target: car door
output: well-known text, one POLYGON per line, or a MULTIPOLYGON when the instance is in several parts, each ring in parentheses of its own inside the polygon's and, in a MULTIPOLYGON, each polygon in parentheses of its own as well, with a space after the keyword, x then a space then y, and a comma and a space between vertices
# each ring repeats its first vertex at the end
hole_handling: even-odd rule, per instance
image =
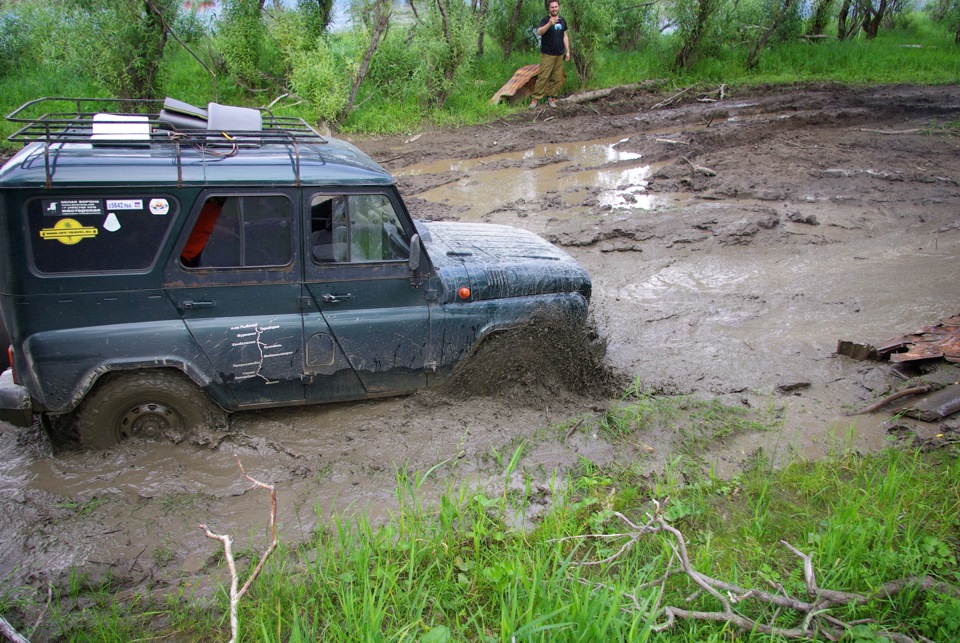
POLYGON ((219 378, 235 396, 240 408, 302 402, 304 398, 303 328, 299 252, 299 199, 295 190, 208 192, 201 195, 165 272, 165 290, 219 378))
MULTIPOLYGON (((414 231, 391 191, 349 191, 309 190, 304 193, 305 230, 309 231, 308 258, 304 261, 305 287, 325 323, 314 317, 305 317, 307 340, 306 360, 308 373, 313 368, 311 364, 343 358, 354 370, 368 396, 412 391, 425 386, 430 350, 430 303, 419 279, 414 279, 409 266, 410 240, 414 231), (320 337, 326 328, 333 332, 330 337, 320 337)), ((327 393, 319 383, 307 387, 307 400, 323 399, 327 393)), ((343 363, 327 367, 342 370, 343 363)))

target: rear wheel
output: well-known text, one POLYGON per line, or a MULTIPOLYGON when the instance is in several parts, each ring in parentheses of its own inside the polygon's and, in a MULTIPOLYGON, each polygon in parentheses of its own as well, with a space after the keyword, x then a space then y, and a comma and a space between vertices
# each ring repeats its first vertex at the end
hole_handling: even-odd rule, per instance
POLYGON ((179 374, 161 371, 112 374, 100 383, 78 410, 75 419, 75 427, 81 445, 96 448, 108 448, 129 437, 179 441, 203 426, 222 425, 224 414, 194 384, 179 374))

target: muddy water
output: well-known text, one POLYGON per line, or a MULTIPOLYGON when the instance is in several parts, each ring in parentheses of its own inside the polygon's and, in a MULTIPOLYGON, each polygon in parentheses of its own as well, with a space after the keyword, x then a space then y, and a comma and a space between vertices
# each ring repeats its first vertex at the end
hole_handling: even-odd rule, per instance
MULTIPOLYGON (((942 206, 914 204, 893 210, 853 199, 813 198, 791 203, 728 198, 707 201, 656 189, 656 176, 665 163, 649 163, 631 148, 631 136, 537 147, 468 161, 450 160, 409 166, 396 173, 402 180, 439 175, 450 179, 413 195, 462 219, 492 221, 577 241, 567 248, 590 270, 594 283, 593 314, 611 365, 656 393, 719 396, 735 404, 774 409, 784 419, 781 431, 733 438, 707 455, 716 470, 729 474, 758 447, 785 456, 795 452, 814 457, 839 446, 873 450, 886 442, 881 417, 845 415, 887 388, 893 379, 885 368, 833 356, 837 339, 875 342, 921 327, 956 312, 949 307, 960 298, 960 230, 943 227, 942 206), (817 215, 819 226, 789 222, 792 212, 817 215), (777 219, 775 227, 755 229, 742 222, 764 217, 777 219), (796 395, 777 393, 778 384, 806 384, 796 395)), ((189 584, 216 559, 218 548, 199 533, 199 523, 236 535, 242 546, 263 541, 267 498, 238 475, 236 455, 250 474, 279 487, 281 538, 294 541, 306 537, 331 513, 363 512, 378 523, 397 507, 397 477, 432 471, 420 490, 427 495, 462 482, 498 482, 503 464, 525 440, 524 472, 543 478, 583 457, 602 463, 619 458, 645 458, 652 470, 667 460, 670 436, 643 436, 653 452, 642 456, 598 439, 591 422, 609 400, 593 392, 545 386, 541 372, 520 374, 499 392, 478 396, 464 390, 361 403, 239 414, 231 432, 177 445, 130 442, 104 453, 54 452, 37 428, 0 432, 5 464, 0 474, 4 528, 0 529, 0 574, 16 573, 20 579, 62 579, 71 566, 81 565, 90 575, 120 574, 135 584, 151 577, 189 584), (581 429, 568 431, 576 419, 584 419, 581 429)), ((643 135, 680 139, 687 129, 643 135)))
POLYGON ((598 205, 613 209, 635 209, 650 210, 663 203, 683 198, 676 195, 650 194, 646 189, 648 180, 657 167, 643 161, 641 154, 618 149, 630 138, 612 138, 590 141, 538 146, 533 149, 470 160, 442 160, 408 166, 395 173, 400 178, 453 172, 465 174, 464 178, 426 191, 417 196, 427 200, 448 205, 457 210, 457 216, 464 220, 488 220, 491 214, 511 204, 537 203, 545 193, 556 192, 560 194, 560 206, 547 217, 531 220, 526 227, 542 234, 550 223, 580 219, 589 209, 582 204, 582 190, 589 189, 596 193, 598 205))

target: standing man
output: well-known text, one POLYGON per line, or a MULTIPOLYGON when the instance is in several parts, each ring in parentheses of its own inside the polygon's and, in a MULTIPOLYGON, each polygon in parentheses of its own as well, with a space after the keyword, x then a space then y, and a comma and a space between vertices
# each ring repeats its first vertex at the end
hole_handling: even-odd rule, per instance
POLYGON ((548 4, 548 16, 542 20, 537 31, 541 39, 541 50, 540 67, 530 109, 536 108, 539 101, 546 95, 549 107, 556 108, 556 103, 554 97, 560 90, 563 79, 563 61, 569 61, 571 56, 568 33, 568 28, 565 19, 559 16, 559 1, 551 0, 548 4))

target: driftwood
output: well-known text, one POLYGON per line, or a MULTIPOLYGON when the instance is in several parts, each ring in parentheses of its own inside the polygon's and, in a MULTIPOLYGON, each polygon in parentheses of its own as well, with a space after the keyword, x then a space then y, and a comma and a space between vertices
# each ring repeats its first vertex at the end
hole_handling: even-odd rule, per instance
POLYGON ((253 484, 249 489, 260 488, 270 491, 271 495, 271 510, 269 522, 271 537, 271 543, 262 555, 255 568, 239 591, 237 570, 232 548, 233 540, 229 535, 221 535, 213 533, 205 524, 199 525, 209 539, 221 541, 224 551, 224 555, 230 572, 231 582, 229 595, 230 599, 230 610, 231 636, 230 643, 235 643, 237 640, 239 623, 238 618, 238 607, 240 599, 246 594, 254 580, 258 577, 267 559, 278 546, 278 541, 276 529, 277 504, 275 487, 257 480, 248 475, 243 468, 238 456, 235 456, 242 475, 253 484))
POLYGON ((583 103, 605 98, 617 92, 641 89, 646 89, 660 85, 666 82, 664 79, 649 79, 638 83, 622 85, 592 91, 584 92, 559 99, 563 102, 568 103, 583 103))
POLYGON ((690 92, 692 88, 686 88, 680 92, 652 106, 650 110, 654 110, 674 104, 676 102, 686 94, 690 92))
POLYGON ((912 395, 929 392, 935 388, 931 385, 924 385, 920 386, 908 388, 889 395, 866 408, 854 414, 857 415, 871 413, 898 399, 912 395))
MULTIPOLYGON (((939 592, 960 598, 960 588, 927 576, 911 576, 884 583, 877 591, 870 593, 849 592, 818 587, 812 558, 785 541, 779 543, 802 560, 805 587, 810 600, 790 596, 782 585, 775 585, 776 593, 754 588, 750 589, 709 576, 697 570, 691 562, 684 535, 666 521, 663 510, 667 503, 666 498, 662 503, 654 501, 654 512, 643 525, 635 524, 618 511, 614 515, 626 524, 630 531, 622 534, 605 534, 559 539, 568 540, 627 538, 626 542, 613 554, 601 560, 579 563, 583 566, 611 563, 622 557, 643 535, 660 533, 666 536, 673 555, 664 574, 655 580, 638 585, 633 594, 624 594, 632 603, 626 610, 641 612, 649 610, 655 623, 650 630, 658 632, 671 628, 678 618, 692 620, 730 623, 746 632, 754 632, 791 639, 819 639, 840 640, 848 629, 865 621, 845 622, 830 613, 832 607, 860 605, 876 600, 887 599, 908 588, 939 592), (680 574, 688 576, 699 588, 689 601, 702 594, 710 594, 723 608, 718 611, 698 611, 662 604, 666 583, 670 578, 680 574), (769 605, 779 613, 786 610, 797 614, 794 625, 786 627, 769 624, 745 615, 739 606, 749 601, 769 605), (653 608, 647 608, 637 596, 639 591, 658 586, 660 590, 653 608)), ((881 631, 882 636, 899 643, 916 643, 912 637, 892 631, 881 631)), ((595 583, 596 589, 613 590, 600 583, 595 583)))
POLYGON ((0 633, 5 639, 11 643, 30 643, 29 640, 20 635, 12 625, 4 618, 0 615, 0 633))
POLYGON ((717 173, 711 169, 706 167, 693 164, 691 161, 684 156, 680 158, 685 161, 691 168, 695 173, 703 174, 703 175, 712 177, 717 175, 717 173))
POLYGON ((908 129, 904 130, 887 130, 869 129, 861 128, 857 131, 885 135, 895 135, 914 134, 922 132, 923 130, 919 128, 908 129))

